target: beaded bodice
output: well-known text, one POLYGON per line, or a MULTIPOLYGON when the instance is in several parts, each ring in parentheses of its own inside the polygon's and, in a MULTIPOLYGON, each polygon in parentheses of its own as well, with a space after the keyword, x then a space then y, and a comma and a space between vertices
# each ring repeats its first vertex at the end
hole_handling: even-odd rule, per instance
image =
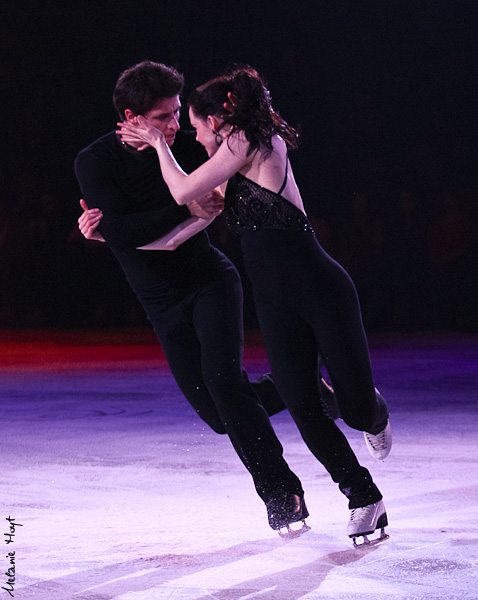
POLYGON ((229 181, 226 190, 224 216, 228 227, 233 234, 237 235, 244 232, 264 229, 273 230, 306 231, 312 231, 312 227, 306 215, 294 205, 279 194, 271 191, 259 185, 238 172, 229 181))

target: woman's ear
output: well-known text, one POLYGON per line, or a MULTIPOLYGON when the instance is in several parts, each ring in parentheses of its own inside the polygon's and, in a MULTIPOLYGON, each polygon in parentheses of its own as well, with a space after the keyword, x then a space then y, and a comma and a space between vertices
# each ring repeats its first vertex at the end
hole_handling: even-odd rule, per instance
POLYGON ((223 122, 215 116, 209 115, 207 118, 207 123, 212 130, 213 132, 217 132, 222 128, 223 122))

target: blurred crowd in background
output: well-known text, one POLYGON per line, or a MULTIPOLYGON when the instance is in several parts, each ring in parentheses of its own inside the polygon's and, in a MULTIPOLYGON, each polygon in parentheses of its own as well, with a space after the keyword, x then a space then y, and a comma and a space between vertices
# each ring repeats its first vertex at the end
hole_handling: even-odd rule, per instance
MULTIPOLYGON (((444 190, 434 198, 417 189, 403 189, 385 198, 365 190, 354 193, 342 203, 342 210, 332 216, 316 211, 309 214, 317 237, 325 249, 348 270, 358 289, 366 327, 370 331, 478 330, 478 245, 477 196, 454 189, 444 190)), ((0 328, 42 327, 71 328, 143 327, 148 325, 141 307, 132 294, 118 265, 106 245, 84 239, 77 229, 75 217, 76 198, 65 199, 53 193, 44 193, 39 198, 34 211, 18 213, 3 202, 0 206, 0 328)), ((237 241, 229 233, 219 217, 209 229, 210 240, 235 262, 242 276, 245 293, 245 324, 247 328, 256 328, 256 321, 250 287, 243 270, 237 241)))
MULTIPOLYGON (((77 229, 79 190, 73 172, 74 157, 85 146, 115 127, 116 118, 110 98, 118 73, 143 58, 175 65, 185 74, 184 104, 191 89, 235 62, 249 63, 266 76, 275 106, 292 126, 302 126, 302 146, 292 156, 294 171, 317 236, 324 248, 349 271, 358 288, 367 330, 445 330, 478 331, 478 169, 478 131, 476 113, 478 86, 477 38, 478 6, 475 0, 451 0, 384 2, 380 0, 345 0, 333 3, 290 2, 259 3, 255 0, 215 5, 183 0, 143 0, 139 11, 123 0, 65 2, 32 0, 14 3, 2 15, 0 75, 4 92, 0 168, 0 328, 146 326, 145 317, 107 247, 83 239, 77 229)), ((209 230, 213 242, 234 260, 243 274, 238 248, 219 218, 209 230)), ((249 286, 244 275, 246 328, 257 326, 249 286)), ((188 127, 185 109, 181 126, 188 127)))

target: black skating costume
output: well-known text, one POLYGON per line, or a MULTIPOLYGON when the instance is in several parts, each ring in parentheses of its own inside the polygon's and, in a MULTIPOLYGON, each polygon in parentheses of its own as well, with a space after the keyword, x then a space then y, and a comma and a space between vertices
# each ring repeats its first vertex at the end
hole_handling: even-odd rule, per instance
MULTIPOLYGON (((242 287, 237 271, 230 261, 209 243, 206 231, 199 233, 173 251, 147 251, 136 249, 153 241, 191 216, 188 209, 175 204, 162 177, 156 153, 153 149, 140 152, 121 144, 116 134, 112 132, 96 141, 78 155, 75 166, 82 193, 89 206, 100 208, 103 213, 100 231, 122 267, 128 280, 153 326, 178 385, 199 416, 218 433, 227 433, 238 455, 252 476, 259 495, 267 504, 285 492, 304 496, 301 483, 283 459, 282 448, 272 428, 265 410, 260 404, 242 367, 243 332, 242 311, 242 287)), ((175 156, 188 169, 196 168, 200 161, 191 161, 197 145, 191 137, 178 134, 174 147, 175 156)), ((274 525, 293 520, 286 509, 274 525)))
POLYGON ((326 254, 318 242, 307 218, 298 208, 281 196, 286 180, 277 194, 266 189, 238 173, 228 181, 224 214, 230 231, 239 236, 247 274, 252 284, 259 323, 263 336, 275 384, 309 449, 324 466, 349 500, 350 509, 378 502, 382 496, 367 470, 359 464, 345 437, 335 423, 325 415, 319 400, 317 359, 319 352, 329 372, 343 419, 353 428, 368 431, 387 422, 388 410, 376 399, 367 343, 363 328, 359 303, 354 284, 342 267, 326 254))

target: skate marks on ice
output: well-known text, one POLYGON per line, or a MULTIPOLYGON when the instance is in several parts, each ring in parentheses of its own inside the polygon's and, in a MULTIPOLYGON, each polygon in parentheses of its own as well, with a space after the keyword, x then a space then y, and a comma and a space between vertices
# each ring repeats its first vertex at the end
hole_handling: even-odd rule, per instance
POLYGON ((446 545, 438 543, 411 544, 408 540, 402 540, 387 552, 380 552, 378 547, 342 550, 322 554, 323 547, 337 547, 337 543, 318 535, 310 533, 307 545, 304 537, 289 543, 267 539, 256 540, 211 552, 192 554, 167 554, 149 557, 87 570, 18 589, 19 598, 26 600, 244 600, 257 597, 263 600, 375 600, 379 597, 383 600, 476 600, 476 565, 446 558, 446 545))
MULTIPOLYGON (((128 593, 141 592, 151 593, 157 586, 198 573, 206 569, 219 569, 231 562, 249 557, 254 557, 273 548, 278 544, 275 540, 270 539, 243 543, 231 548, 209 552, 168 554, 138 558, 128 561, 88 569, 45 581, 21 588, 22 599, 55 600, 63 600, 70 597, 85 600, 102 600, 119 598, 128 590, 128 593)), ((204 545, 208 545, 208 540, 203 540, 204 545)))
MULTIPOLYGON (((195 598, 199 600, 243 600, 251 598, 259 598, 263 600, 297 600, 329 598, 328 594, 332 589, 329 584, 329 579, 335 570, 345 569, 362 560, 364 556, 374 551, 372 548, 362 549, 358 551, 353 549, 331 552, 313 560, 297 566, 287 566, 298 562, 296 552, 289 545, 287 557, 283 555, 276 571, 254 576, 254 569, 245 570, 248 576, 235 584, 233 574, 229 574, 230 584, 225 588, 214 588, 210 583, 205 594, 195 598)), ((305 555, 311 557, 321 553, 323 546, 319 537, 311 534, 306 554, 302 547, 298 552, 303 559, 305 555)), ((385 593, 392 591, 389 585, 381 585, 376 587, 377 593, 385 593)), ((350 591, 354 586, 353 582, 347 581, 346 588, 350 591)), ((156 600, 162 600, 169 596, 152 596, 156 600)), ((339 596, 333 596, 338 600, 343 597, 343 586, 339 596)), ((147 600, 139 597, 135 600, 147 600)))
MULTIPOLYGON (((176 598, 204 600, 212 598, 227 600, 256 597, 267 600, 297 600, 319 589, 329 574, 335 569, 349 565, 363 559, 372 549, 355 550, 351 549, 331 553, 301 564, 305 560, 317 555, 320 542, 317 535, 314 543, 295 550, 289 543, 274 539, 264 539, 247 542, 212 552, 193 554, 168 554, 143 558, 83 571, 20 588, 18 592, 22 600, 64 600, 68 598, 82 600, 151 600, 176 598)), ((382 591, 386 593, 386 587, 381 586, 382 591)))

